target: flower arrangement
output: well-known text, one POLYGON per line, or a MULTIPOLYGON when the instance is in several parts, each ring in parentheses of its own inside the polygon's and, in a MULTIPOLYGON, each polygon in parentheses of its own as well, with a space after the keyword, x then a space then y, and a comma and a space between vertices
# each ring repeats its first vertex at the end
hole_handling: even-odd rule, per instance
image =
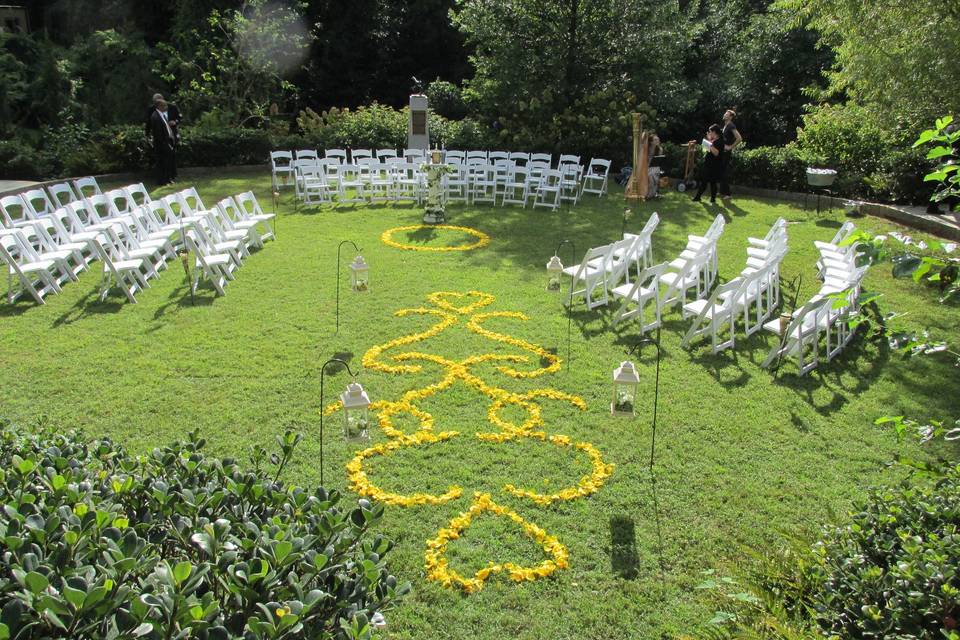
MULTIPOLYGON (((416 493, 406 495, 388 491, 376 485, 367 474, 364 464, 373 458, 395 455, 403 448, 440 445, 462 435, 456 431, 434 432, 435 418, 416 404, 461 382, 491 399, 486 418, 498 431, 472 434, 479 441, 505 443, 525 438, 586 455, 591 462, 591 473, 583 476, 574 485, 546 494, 508 484, 501 488, 504 492, 541 506, 586 497, 598 491, 613 472, 614 466, 605 462, 600 452, 589 442, 575 442, 570 436, 546 433, 539 400, 547 399, 565 402, 584 412, 588 407, 581 397, 555 389, 540 388, 518 393, 490 384, 470 370, 475 366, 487 362, 503 363, 494 368, 511 379, 532 378, 559 371, 562 360, 535 344, 484 328, 484 322, 502 318, 526 321, 528 316, 517 312, 477 312, 495 302, 495 296, 480 291, 458 292, 441 291, 428 294, 427 299, 435 308, 424 307, 397 310, 394 316, 431 315, 440 320, 425 331, 406 335, 369 348, 361 360, 365 368, 392 374, 420 373, 424 367, 416 362, 429 362, 442 368, 441 377, 432 383, 403 393, 398 400, 382 400, 371 403, 369 409, 377 418, 378 425, 388 440, 357 452, 346 466, 351 488, 358 494, 394 506, 408 507, 435 506, 461 498, 464 489, 453 484, 440 494, 416 493), (461 316, 469 316, 464 326, 470 331, 496 342, 512 345, 530 354, 477 354, 458 360, 420 351, 402 351, 394 354, 392 350, 427 340, 458 324, 461 316), (502 418, 500 413, 509 404, 526 410, 527 417, 520 425, 502 418), (403 414, 414 417, 420 426, 410 434, 396 427, 393 418, 403 414), (531 354, 548 365, 527 372, 509 366, 531 362, 531 354)), ((428 578, 449 587, 458 587, 469 593, 480 590, 488 577, 501 571, 517 582, 538 579, 568 566, 568 553, 565 547, 538 527, 525 521, 517 514, 493 502, 489 494, 477 493, 469 510, 455 518, 428 543, 425 558, 428 578), (464 577, 449 567, 444 554, 448 542, 458 537, 469 525, 472 518, 484 511, 511 518, 552 557, 533 568, 519 567, 510 563, 490 564, 471 577, 464 577)), ((338 400, 324 408, 325 415, 342 409, 338 400)))

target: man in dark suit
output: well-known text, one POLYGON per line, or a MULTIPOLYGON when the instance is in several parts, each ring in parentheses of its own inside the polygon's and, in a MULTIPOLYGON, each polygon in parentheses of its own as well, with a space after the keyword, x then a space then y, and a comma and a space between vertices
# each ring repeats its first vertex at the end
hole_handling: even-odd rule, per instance
POLYGON ((157 181, 159 185, 164 185, 173 181, 176 174, 175 145, 176 138, 170 120, 170 116, 167 103, 162 99, 155 101, 155 108, 150 117, 150 132, 152 136, 154 149, 156 156, 157 181))
MULTIPOLYGON (((174 147, 179 146, 180 140, 179 125, 181 121, 181 114, 176 104, 167 102, 167 121, 172 131, 174 138, 174 147)), ((161 93, 154 93, 151 106, 147 110, 145 122, 145 133, 147 137, 151 137, 153 133, 152 130, 151 118, 157 109, 156 105, 157 101, 165 100, 161 93)), ((177 174, 176 166, 174 162, 170 181, 176 180, 177 174)))

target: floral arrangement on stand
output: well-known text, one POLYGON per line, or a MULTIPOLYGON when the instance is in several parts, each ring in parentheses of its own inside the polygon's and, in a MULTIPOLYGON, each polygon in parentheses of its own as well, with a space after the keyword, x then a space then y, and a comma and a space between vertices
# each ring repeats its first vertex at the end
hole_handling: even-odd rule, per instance
POLYGON ((445 203, 442 177, 452 172, 452 167, 447 164, 424 163, 419 169, 426 175, 426 192, 424 216, 423 221, 428 224, 441 224, 445 222, 445 203))
MULTIPOLYGON (((406 495, 383 490, 368 476, 365 465, 374 458, 395 455, 409 447, 437 446, 464 435, 457 431, 434 431, 435 417, 416 405, 420 402, 461 383, 491 399, 486 416, 497 431, 473 433, 474 440, 501 444, 526 438, 587 457, 592 471, 573 485, 547 495, 507 483, 501 491, 540 506, 587 497, 598 491, 613 472, 613 465, 605 462, 600 451, 589 442, 577 442, 567 435, 550 434, 543 430, 541 399, 565 402, 584 412, 588 406, 581 397, 546 387, 518 393, 488 383, 470 369, 482 363, 496 362, 495 370, 512 379, 532 379, 561 370, 561 358, 532 343, 485 328, 484 323, 497 319, 529 320, 520 312, 478 312, 496 301, 493 295, 482 292, 433 292, 426 297, 433 306, 397 310, 394 315, 403 318, 411 315, 432 316, 438 321, 424 331, 408 334, 367 350, 362 359, 364 368, 389 374, 417 374, 423 372, 423 362, 438 365, 442 371, 441 379, 403 394, 398 400, 379 400, 369 406, 387 440, 357 452, 346 466, 351 488, 361 496, 370 497, 391 506, 412 507, 443 504, 463 497, 463 488, 453 484, 440 494, 415 493, 406 495), (429 339, 459 324, 467 316, 464 328, 489 340, 516 347, 527 354, 475 354, 458 361, 426 352, 396 350, 429 339), (509 404, 526 411, 526 419, 518 425, 503 418, 500 412, 509 404), (405 414, 415 418, 420 426, 410 434, 396 427, 394 417, 405 414), (529 371, 516 368, 535 359, 543 365, 529 371)), ((568 550, 559 540, 511 510, 495 503, 489 494, 475 492, 473 504, 427 542, 425 565, 427 578, 448 587, 458 587, 469 593, 479 591, 489 577, 502 572, 517 583, 542 578, 569 566, 568 550), (490 563, 470 578, 463 576, 450 567, 445 555, 448 542, 461 536, 474 517, 485 511, 511 520, 542 547, 549 558, 535 567, 490 563)), ((339 401, 324 408, 325 415, 341 409, 339 401)))

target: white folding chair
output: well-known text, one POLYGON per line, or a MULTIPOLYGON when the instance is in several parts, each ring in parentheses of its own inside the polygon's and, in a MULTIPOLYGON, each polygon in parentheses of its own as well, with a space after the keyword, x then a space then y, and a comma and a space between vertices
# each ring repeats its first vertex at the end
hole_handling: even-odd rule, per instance
POLYGON ((467 166, 462 164, 451 164, 451 172, 443 176, 443 183, 445 197, 448 202, 458 201, 469 202, 469 175, 467 166))
POLYGON ((143 183, 136 183, 124 187, 124 190, 134 206, 142 206, 151 203, 152 199, 143 183))
POLYGON ((292 165, 293 159, 293 155, 291 151, 272 151, 270 154, 271 182, 273 190, 277 190, 281 184, 287 185, 293 175, 293 170, 292 165))
POLYGON ((425 161, 426 156, 424 150, 420 149, 404 149, 403 157, 405 161, 419 165, 425 161))
POLYGON ((510 153, 503 151, 490 151, 487 155, 488 163, 496 165, 498 161, 503 160, 509 160, 510 153))
POLYGON ((313 149, 303 149, 295 151, 295 160, 304 160, 308 159, 317 160, 318 158, 318 154, 317 150, 313 149))
POLYGON ((606 286, 607 266, 609 261, 612 260, 613 244, 588 249, 580 265, 563 268, 563 273, 571 277, 571 282, 568 300, 571 305, 575 296, 583 295, 588 309, 592 309, 606 304, 608 300, 608 292, 606 286), (602 291, 602 296, 596 297, 597 290, 602 291), (583 287, 577 290, 577 286, 583 287))
POLYGON ((146 278, 141 270, 146 269, 149 273, 151 268, 148 259, 144 257, 130 257, 123 248, 118 237, 113 229, 108 229, 94 238, 93 243, 103 266, 99 298, 104 302, 115 282, 131 303, 137 303, 135 296, 136 292, 149 287, 146 278))
POLYGON ((381 162, 386 163, 388 158, 397 158, 398 156, 396 149, 379 149, 376 154, 377 160, 381 162))
POLYGON ((365 149, 361 148, 359 149, 351 149, 350 152, 351 163, 355 164, 359 164, 359 161, 363 159, 372 159, 373 157, 372 151, 369 149, 365 149))
POLYGON ((48 185, 47 190, 58 209, 64 206, 79 199, 72 185, 68 181, 56 184, 48 185))
POLYGON ((12 305, 25 291, 29 293, 38 304, 45 304, 43 297, 51 292, 60 293, 61 289, 57 280, 58 266, 54 260, 39 258, 21 230, 0 230, 0 258, 7 265, 8 277, 7 302, 12 305))
POLYGON ((325 159, 331 159, 337 161, 338 164, 347 164, 347 153, 345 149, 338 149, 326 149, 324 155, 325 159))
POLYGON ((508 203, 513 204, 519 204, 525 207, 528 194, 528 182, 527 184, 528 170, 524 167, 512 166, 503 185, 501 204, 502 207, 508 203))
POLYGON ((611 292, 615 298, 622 301, 612 320, 612 326, 616 327, 619 322, 638 316, 641 334, 660 326, 662 319, 662 298, 660 294, 660 279, 669 266, 666 262, 643 269, 636 280, 632 283, 626 283, 614 288, 611 292), (644 309, 649 302, 654 302, 654 319, 648 323, 644 323, 644 309))
POLYGON ((191 292, 196 293, 201 277, 211 282, 218 295, 225 295, 224 288, 229 280, 233 279, 232 272, 236 267, 230 255, 223 253, 217 253, 207 238, 202 235, 202 231, 194 230, 187 233, 185 240, 187 248, 194 257, 194 272, 191 284, 191 292))
POLYGON ((324 204, 332 202, 333 191, 327 181, 326 166, 313 165, 298 168, 301 194, 304 204, 324 204))
POLYGON ((511 152, 508 157, 515 165, 519 164, 522 166, 526 166, 530 159, 530 154, 526 152, 511 152))
MULTIPOLYGON (((402 199, 413 200, 420 204, 423 193, 423 178, 416 163, 408 162, 399 162, 392 165, 394 183, 395 185, 395 195, 397 199, 402 199)), ((444 180, 444 188, 447 187, 444 180)))
POLYGON ((368 169, 368 196, 371 202, 378 201, 387 201, 396 199, 394 191, 395 186, 394 181, 394 173, 389 165, 383 162, 377 161, 369 162, 368 169))
POLYGON ((535 208, 539 206, 556 210, 560 206, 561 185, 562 175, 559 170, 548 169, 543 171, 539 183, 536 188, 533 206, 535 208))
POLYGON ((592 193, 597 195, 597 197, 606 195, 608 188, 608 179, 611 162, 610 160, 593 158, 590 162, 586 171, 583 176, 582 180, 581 195, 584 193, 592 193))
POLYGON ((529 161, 532 163, 534 162, 546 164, 547 168, 552 167, 552 154, 546 153, 531 153, 529 161))
POLYGON ((474 204, 485 202, 496 204, 497 170, 495 166, 490 164, 484 164, 482 165, 473 165, 471 185, 471 199, 474 204))
POLYGON ((561 163, 559 171, 561 175, 560 180, 560 191, 559 198, 560 202, 570 202, 576 206, 580 195, 580 166, 577 164, 561 163))
POLYGON ((74 187, 79 198, 82 199, 87 198, 93 195, 98 195, 102 194, 102 190, 94 177, 84 177, 74 180, 73 183, 74 187))
POLYGON ((444 155, 445 162, 450 163, 455 163, 464 164, 466 155, 464 151, 456 150, 447 150, 444 155))
POLYGON ((804 375, 814 368, 818 366, 820 334, 824 323, 824 317, 828 308, 832 302, 830 298, 823 296, 815 296, 794 313, 783 331, 781 327, 781 320, 776 318, 765 324, 763 328, 779 336, 779 342, 771 350, 762 364, 762 368, 769 368, 776 360, 777 364, 785 355, 797 359, 800 376, 804 375))
POLYGON ((265 214, 252 191, 248 191, 243 193, 236 195, 234 199, 241 214, 241 219, 245 221, 251 221, 263 226, 263 230, 259 231, 261 240, 276 239, 275 233, 269 223, 275 219, 275 214, 265 214))
POLYGON ((478 150, 471 150, 466 152, 466 163, 471 165, 470 160, 474 160, 479 162, 481 164, 487 164, 488 160, 488 156, 486 151, 478 150))

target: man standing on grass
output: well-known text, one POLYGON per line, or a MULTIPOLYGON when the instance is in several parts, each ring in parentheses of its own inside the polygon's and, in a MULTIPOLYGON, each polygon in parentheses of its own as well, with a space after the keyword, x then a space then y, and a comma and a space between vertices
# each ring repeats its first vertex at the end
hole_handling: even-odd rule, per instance
POLYGON ((729 182, 729 170, 732 158, 732 150, 742 142, 742 138, 734 121, 736 117, 736 112, 732 109, 728 109, 724 114, 723 119, 724 125, 722 130, 723 152, 721 156, 721 173, 719 189, 722 199, 730 199, 731 193, 729 182))
POLYGON ((156 108, 150 118, 150 126, 156 158, 157 182, 160 187, 173 181, 175 174, 175 135, 169 121, 168 106, 162 98, 155 102, 156 108))

